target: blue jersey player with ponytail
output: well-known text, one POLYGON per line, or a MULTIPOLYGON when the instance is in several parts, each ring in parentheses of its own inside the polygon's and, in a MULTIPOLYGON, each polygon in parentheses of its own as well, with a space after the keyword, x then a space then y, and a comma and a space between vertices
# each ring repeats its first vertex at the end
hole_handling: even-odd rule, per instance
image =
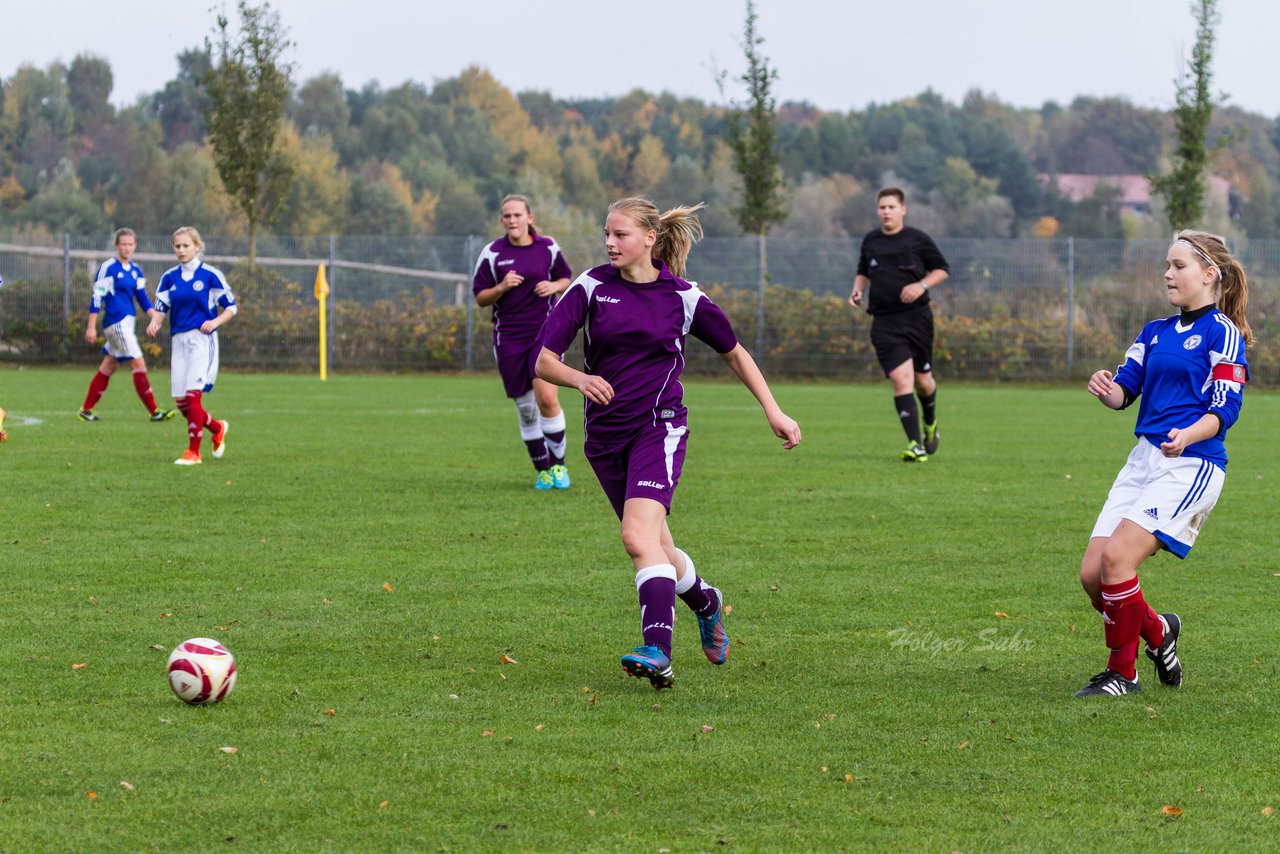
POLYGON ((1140 690, 1135 664, 1140 640, 1161 684, 1180 687, 1183 669, 1176 650, 1183 623, 1175 613, 1158 614, 1145 602, 1137 576, 1138 566, 1161 549, 1185 559, 1221 493, 1226 471, 1225 435, 1240 415, 1243 389, 1250 375, 1245 350, 1254 337, 1246 319, 1248 288, 1243 268, 1230 254, 1222 238, 1200 231, 1180 231, 1168 251, 1164 279, 1167 297, 1179 313, 1146 324, 1115 373, 1102 369, 1091 376, 1086 389, 1108 407, 1118 410, 1140 400, 1135 429, 1137 444, 1115 481, 1094 528, 1082 562, 1080 580, 1094 608, 1102 614, 1109 656, 1106 668, 1075 694, 1116 696, 1140 690))

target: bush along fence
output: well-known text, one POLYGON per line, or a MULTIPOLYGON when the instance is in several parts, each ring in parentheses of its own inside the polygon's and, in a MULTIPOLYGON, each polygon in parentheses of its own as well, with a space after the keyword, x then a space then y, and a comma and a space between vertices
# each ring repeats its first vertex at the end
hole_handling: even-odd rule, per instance
MULTIPOLYGON (((225 272, 241 306, 239 316, 221 331, 223 363, 231 368, 315 371, 319 360, 318 305, 312 289, 318 265, 324 262, 328 272, 329 370, 336 372, 493 370, 490 309, 475 308, 470 289, 471 265, 488 238, 272 238, 260 239, 258 260, 251 271, 243 259, 245 247, 234 238, 206 238, 206 259, 225 272)), ((981 381, 1076 380, 1117 363, 1146 320, 1171 314, 1162 283, 1166 243, 1161 241, 939 240, 951 266, 951 279, 931 293, 936 320, 935 369, 943 376, 981 381)), ((691 255, 689 275, 728 313, 744 342, 771 377, 873 379, 881 376, 869 340, 870 317, 847 303, 857 252, 856 242, 828 239, 768 241, 766 254, 755 238, 704 240, 691 255)), ((49 364, 93 362, 97 350, 83 341, 92 274, 110 253, 98 238, 0 238, 0 361, 49 364)), ((1255 383, 1280 384, 1280 346, 1272 330, 1280 299, 1280 241, 1254 241, 1232 247, 1250 276, 1250 320, 1258 339, 1249 355, 1255 383)), ((152 289, 173 261, 164 237, 141 237, 137 256, 152 289)), ((561 241, 576 272, 603 261, 599 240, 561 241)), ((721 373, 721 361, 708 349, 693 341, 688 350, 688 373, 721 373)), ((167 352, 168 339, 143 340, 152 359, 167 352)))

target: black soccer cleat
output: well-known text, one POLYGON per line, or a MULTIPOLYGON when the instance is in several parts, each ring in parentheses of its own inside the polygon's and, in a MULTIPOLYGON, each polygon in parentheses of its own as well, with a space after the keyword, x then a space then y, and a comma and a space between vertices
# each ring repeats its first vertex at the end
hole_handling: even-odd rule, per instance
POLYGON ((1117 696, 1129 693, 1139 693, 1141 689, 1136 674, 1134 680, 1129 680, 1113 670, 1107 669, 1093 677, 1085 687, 1076 692, 1073 696, 1080 697, 1099 695, 1106 695, 1117 696))
POLYGON ((1181 622, 1179 617, 1172 613, 1158 615, 1165 627, 1164 638, 1158 649, 1146 648, 1146 656, 1154 662, 1156 674, 1162 684, 1172 687, 1180 687, 1182 679, 1182 668, 1176 652, 1177 642, 1180 635, 1181 622))
POLYGON ((88 422, 95 422, 100 420, 92 410, 82 409, 78 411, 77 415, 80 420, 88 422))

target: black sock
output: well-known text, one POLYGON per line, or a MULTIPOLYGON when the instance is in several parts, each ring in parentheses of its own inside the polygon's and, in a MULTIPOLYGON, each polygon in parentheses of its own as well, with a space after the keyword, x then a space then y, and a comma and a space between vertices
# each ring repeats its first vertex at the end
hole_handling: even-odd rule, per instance
POLYGON ((921 444, 921 430, 915 396, 909 392, 908 394, 894 397, 894 405, 908 438, 915 444, 921 444))
POLYGON ((921 407, 921 413, 924 424, 931 425, 936 423, 936 389, 935 392, 926 396, 927 395, 917 394, 921 407))

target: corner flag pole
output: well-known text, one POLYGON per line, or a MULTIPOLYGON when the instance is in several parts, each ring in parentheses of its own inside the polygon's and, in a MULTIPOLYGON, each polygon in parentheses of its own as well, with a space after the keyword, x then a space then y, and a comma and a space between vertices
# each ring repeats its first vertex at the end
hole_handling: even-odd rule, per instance
POLYGON ((329 292, 329 287, 326 276, 325 265, 321 264, 318 268, 315 282, 314 293, 319 305, 319 371, 321 381, 327 381, 327 299, 329 292))

